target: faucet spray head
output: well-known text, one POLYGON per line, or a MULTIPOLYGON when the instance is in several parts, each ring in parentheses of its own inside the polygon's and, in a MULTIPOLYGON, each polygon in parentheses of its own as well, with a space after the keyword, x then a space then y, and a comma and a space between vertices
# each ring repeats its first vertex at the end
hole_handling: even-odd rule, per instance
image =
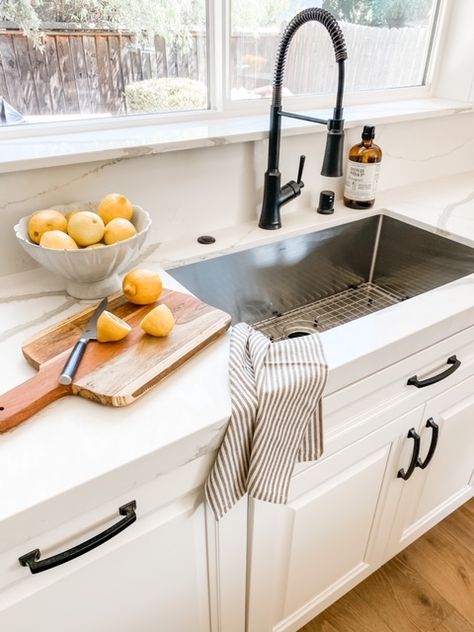
POLYGON ((328 177, 339 177, 343 175, 343 159, 344 137, 344 131, 343 127, 344 123, 343 119, 330 119, 328 122, 328 128, 326 146, 321 173, 321 175, 328 177))

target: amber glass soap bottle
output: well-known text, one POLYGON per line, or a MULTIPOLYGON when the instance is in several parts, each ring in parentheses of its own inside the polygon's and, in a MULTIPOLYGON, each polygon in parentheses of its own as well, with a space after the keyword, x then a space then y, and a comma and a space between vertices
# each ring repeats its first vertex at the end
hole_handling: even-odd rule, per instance
POLYGON ((348 207, 356 209, 366 209, 372 207, 375 201, 375 197, 382 156, 382 149, 372 142, 375 136, 375 127, 367 125, 363 127, 362 138, 362 142, 355 145, 350 149, 348 160, 346 178, 344 192, 344 204, 348 207))

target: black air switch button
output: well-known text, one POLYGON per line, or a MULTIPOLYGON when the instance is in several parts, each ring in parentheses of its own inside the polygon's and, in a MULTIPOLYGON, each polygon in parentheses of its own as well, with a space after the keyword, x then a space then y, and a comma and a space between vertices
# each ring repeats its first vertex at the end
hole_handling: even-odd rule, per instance
POLYGON ((335 195, 333 191, 328 190, 324 190, 320 192, 319 203, 317 210, 318 213, 323 214, 330 214, 334 213, 334 201, 335 195))

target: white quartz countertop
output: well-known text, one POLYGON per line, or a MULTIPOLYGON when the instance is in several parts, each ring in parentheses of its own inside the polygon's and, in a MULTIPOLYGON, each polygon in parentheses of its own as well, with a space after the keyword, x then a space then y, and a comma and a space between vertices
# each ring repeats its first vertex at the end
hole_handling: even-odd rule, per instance
MULTIPOLYGON (((216 448, 220 443, 230 412, 227 370, 229 336, 225 335, 193 358, 130 407, 110 408, 76 397, 68 397, 53 404, 15 429, 0 436, 0 544, 9 520, 45 503, 60 500, 63 494, 89 485, 89 506, 100 503, 101 480, 107 479, 108 493, 117 495, 216 448)), ((170 268, 188 262, 324 228, 382 212, 474 247, 474 175, 470 172, 379 194, 374 210, 363 212, 351 210, 338 204, 334 215, 322 216, 312 210, 283 212, 283 230, 266 232, 249 223, 215 232, 216 244, 204 247, 196 243, 195 236, 151 248, 145 265, 162 272, 165 286, 176 289, 181 287, 161 268, 170 268)), ((330 369, 326 393, 332 393, 353 382, 464 328, 474 324, 474 278, 474 274, 390 308, 323 333, 322 338, 330 369), (425 331, 421 343, 420 330, 425 331)), ((34 369, 27 364, 20 351, 23 341, 42 329, 80 310, 83 305, 64 294, 61 280, 48 277, 42 269, 0 278, 1 327, 0 340, 0 370, 2 391, 6 391, 34 375, 34 369)))

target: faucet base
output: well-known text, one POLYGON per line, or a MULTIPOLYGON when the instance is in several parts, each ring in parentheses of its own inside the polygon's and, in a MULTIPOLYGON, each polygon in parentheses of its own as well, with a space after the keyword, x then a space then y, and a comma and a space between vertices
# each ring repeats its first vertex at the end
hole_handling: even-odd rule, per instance
POLYGON ((262 224, 263 223, 259 223, 259 228, 266 230, 271 230, 280 229, 282 226, 281 222, 273 224, 266 223, 262 224))

